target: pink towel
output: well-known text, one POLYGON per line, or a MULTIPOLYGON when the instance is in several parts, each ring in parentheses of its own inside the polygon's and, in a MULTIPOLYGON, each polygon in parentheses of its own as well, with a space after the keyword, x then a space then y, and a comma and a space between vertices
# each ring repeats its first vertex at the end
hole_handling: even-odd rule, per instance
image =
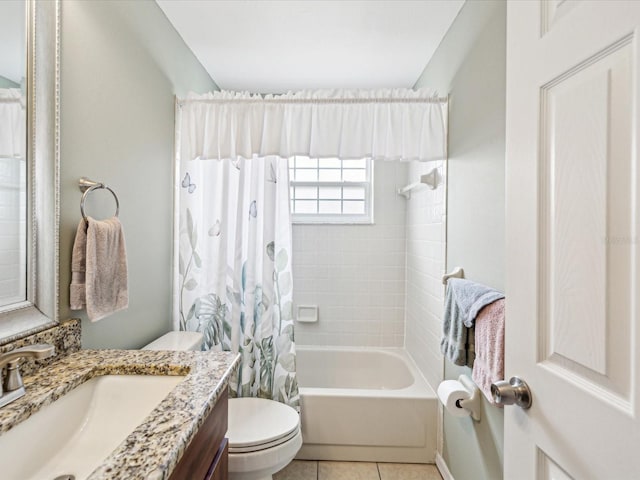
POLYGON ((479 312, 475 322, 475 351, 476 355, 472 375, 473 380, 491 404, 495 405, 491 393, 491 384, 504 378, 504 345, 505 317, 504 313, 505 299, 500 299, 486 306, 479 312))
POLYGON ((128 287, 127 264, 124 234, 121 224, 117 217, 99 221, 88 217, 87 221, 81 219, 77 231, 72 254, 72 279, 70 287, 70 310, 78 310, 86 308, 88 318, 92 321, 96 321, 128 307, 128 287))
POLYGON ((78 225, 72 252, 71 273, 70 296, 70 310, 83 310, 86 306, 86 256, 87 230, 88 222, 81 220, 78 225))

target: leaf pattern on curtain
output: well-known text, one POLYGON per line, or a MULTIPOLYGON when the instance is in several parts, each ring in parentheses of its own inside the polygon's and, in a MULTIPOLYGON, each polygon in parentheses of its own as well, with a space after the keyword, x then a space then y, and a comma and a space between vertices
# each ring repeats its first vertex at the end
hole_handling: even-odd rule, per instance
POLYGON ((292 297, 291 244, 287 160, 278 158, 270 160, 256 158, 251 160, 221 161, 191 161, 189 165, 190 182, 197 178, 198 189, 191 192, 181 188, 178 295, 180 304, 176 325, 181 330, 203 332, 205 349, 233 351, 241 354, 241 363, 230 383, 231 392, 238 396, 251 396, 273 399, 298 408, 299 398, 296 371, 292 297), (274 181, 279 176, 283 181, 274 181))

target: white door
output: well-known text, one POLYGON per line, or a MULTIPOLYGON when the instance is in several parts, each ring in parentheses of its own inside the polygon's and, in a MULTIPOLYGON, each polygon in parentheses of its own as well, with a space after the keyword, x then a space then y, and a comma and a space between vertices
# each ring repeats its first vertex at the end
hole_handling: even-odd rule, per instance
POLYGON ((640 1, 574 0, 510 0, 507 7, 507 276, 506 377, 517 375, 527 382, 534 398, 530 410, 505 406, 505 480, 550 479, 640 479, 640 317, 640 235, 640 164, 638 160, 640 1))

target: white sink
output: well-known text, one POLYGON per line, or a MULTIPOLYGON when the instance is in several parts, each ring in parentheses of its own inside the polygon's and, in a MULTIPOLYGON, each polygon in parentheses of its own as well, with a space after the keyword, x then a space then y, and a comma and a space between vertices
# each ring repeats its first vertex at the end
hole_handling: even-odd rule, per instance
POLYGON ((82 384, 0 436, 0 475, 3 480, 51 480, 63 475, 74 475, 76 480, 84 479, 129 435, 185 376, 122 375, 108 375, 95 377, 82 384))

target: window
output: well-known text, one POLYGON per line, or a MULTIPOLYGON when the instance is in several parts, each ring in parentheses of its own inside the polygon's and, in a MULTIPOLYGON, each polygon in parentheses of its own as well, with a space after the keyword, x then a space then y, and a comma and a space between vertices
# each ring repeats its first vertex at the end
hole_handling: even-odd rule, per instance
POLYGON ((372 163, 370 159, 343 160, 336 158, 328 158, 314 159, 302 156, 296 156, 289 160, 291 210, 293 223, 373 223, 373 210, 371 188, 373 181, 372 163))

